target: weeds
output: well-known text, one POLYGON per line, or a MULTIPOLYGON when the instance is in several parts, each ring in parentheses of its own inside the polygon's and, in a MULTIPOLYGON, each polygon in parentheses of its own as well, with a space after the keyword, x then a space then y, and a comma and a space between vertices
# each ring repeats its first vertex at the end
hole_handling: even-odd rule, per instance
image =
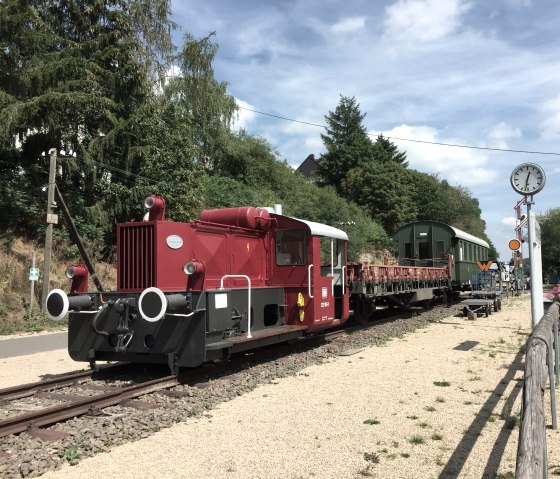
POLYGON ((560 476, 560 466, 558 465, 550 465, 548 468, 551 470, 550 473, 552 475, 560 476))
POLYGON ((417 435, 413 435, 409 440, 410 443, 414 445, 418 445, 426 443, 425 442, 425 438, 424 440, 423 436, 417 435))
POLYGON ((448 387, 452 384, 450 382, 446 381, 435 381, 432 383, 436 386, 441 387, 448 387))
POLYGON ((433 406, 426 406, 424 409, 429 412, 435 412, 436 410, 437 409, 433 406))
POLYGON ((379 458, 378 454, 374 453, 369 453, 365 452, 363 456, 365 461, 372 463, 372 464, 376 464, 379 463, 379 458))
POLYGON ((443 437, 442 435, 438 433, 434 433, 433 435, 432 433, 431 439, 435 441, 438 441, 443 439, 443 437))
POLYGON ((496 479, 513 479, 515 478, 515 474, 511 471, 507 471, 509 472, 495 474, 496 479))
POLYGON ((76 446, 72 446, 65 449, 63 455, 64 453, 64 459, 71 464, 75 464, 76 463, 78 458, 79 458, 79 454, 78 450, 76 446))
POLYGON ((380 424, 380 421, 376 418, 372 418, 374 419, 368 419, 363 422, 363 424, 374 425, 380 424))
POLYGON ((371 464, 368 464, 365 468, 359 471, 359 474, 364 477, 372 477, 373 475, 372 468, 371 464))

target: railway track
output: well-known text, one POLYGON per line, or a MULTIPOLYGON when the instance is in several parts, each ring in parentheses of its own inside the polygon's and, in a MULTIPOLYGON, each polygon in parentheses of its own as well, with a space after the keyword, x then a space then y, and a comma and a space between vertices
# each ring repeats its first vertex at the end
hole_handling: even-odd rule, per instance
MULTIPOLYGON (((27 431, 34 435, 48 439, 57 439, 57 432, 46 430, 41 428, 82 415, 99 415, 102 409, 120 404, 147 394, 168 389, 186 383, 185 374, 178 378, 172 375, 164 376, 127 386, 119 386, 103 384, 95 384, 92 380, 110 379, 116 374, 134 366, 125 364, 104 368, 99 371, 82 371, 65 375, 55 378, 8 388, 0 390, 0 404, 5 405, 12 401, 28 398, 34 398, 56 401, 60 404, 51 405, 0 419, 0 437, 27 431), (57 392, 65 388, 73 388, 72 393, 57 392), (80 394, 76 394, 76 388, 80 394)), ((292 351, 305 349, 318 343, 326 343, 391 321, 393 315, 386 316, 366 325, 358 325, 308 336, 298 340, 296 344, 283 343, 270 347, 256 350, 233 357, 229 363, 218 363, 208 365, 204 368, 189 371, 189 383, 194 384, 205 381, 205 377, 220 375, 243 368, 249 357, 251 363, 262 363, 287 354, 292 351)))
MULTIPOLYGON (((331 358, 353 354, 366 347, 382 344, 387 340, 459 312, 457 308, 452 311, 444 307, 436 307, 431 311, 415 311, 389 319, 380 315, 365 328, 359 327, 330 332, 323 338, 315 337, 313 341, 296 341, 282 349, 266 348, 234 356, 229 362, 208 363, 199 368, 186 371, 183 384, 123 403, 101 412, 99 406, 86 410, 85 414, 49 427, 39 427, 27 422, 25 432, 2 437, 0 441, 0 476, 13 479, 30 476, 36 477, 67 462, 74 464, 78 461, 134 440, 148 437, 156 431, 170 427, 191 417, 200 417, 209 413, 218 405, 251 391, 260 384, 274 384, 280 378, 297 375, 307 367, 323 364, 331 358), (149 405, 150 409, 134 407, 129 403, 142 403, 149 405)), ((158 373, 162 378, 168 374, 166 368, 141 368, 135 371, 133 365, 128 365, 123 375, 96 383, 107 388, 127 381, 127 387, 131 384, 130 380, 141 378, 152 381, 158 373)), ((46 401, 26 400, 44 406, 46 401)), ((7 408, 0 405, 0 415, 7 412, 7 408)), ((90 380, 85 377, 77 382, 86 382, 90 380)), ((46 392, 57 391, 47 388, 46 392)))
MULTIPOLYGON (((0 390, 0 401, 5 405, 24 398, 31 398, 56 401, 60 403, 9 416, 0 420, 0 437, 16 434, 26 431, 30 431, 36 435, 45 437, 49 436, 49 432, 37 428, 51 425, 74 417, 86 414, 97 414, 106 407, 113 406, 149 393, 173 387, 181 384, 181 379, 175 376, 166 376, 127 386, 102 385, 82 381, 91 379, 101 374, 93 371, 82 371, 56 378, 38 382, 26 384, 0 390), (67 394, 56 391, 70 387, 86 394, 67 394), (98 394, 89 395, 93 392, 98 394)), ((110 374, 115 374, 121 370, 124 365, 105 368, 101 373, 110 374)))

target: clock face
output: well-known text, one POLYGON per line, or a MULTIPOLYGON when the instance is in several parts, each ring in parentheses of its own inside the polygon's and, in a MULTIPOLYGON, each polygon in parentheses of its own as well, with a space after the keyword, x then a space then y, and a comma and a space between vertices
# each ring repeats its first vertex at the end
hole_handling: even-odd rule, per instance
POLYGON ((526 163, 515 168, 511 176, 511 183, 514 190, 523 195, 530 195, 539 192, 544 186, 546 179, 544 171, 537 165, 530 163, 526 163))

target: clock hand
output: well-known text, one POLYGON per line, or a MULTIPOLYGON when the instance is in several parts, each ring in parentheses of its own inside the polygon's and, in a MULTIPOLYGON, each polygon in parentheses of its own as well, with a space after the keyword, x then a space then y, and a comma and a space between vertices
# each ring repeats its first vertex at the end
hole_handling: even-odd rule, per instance
POLYGON ((525 187, 528 187, 530 177, 530 173, 528 173, 527 176, 526 180, 525 187))

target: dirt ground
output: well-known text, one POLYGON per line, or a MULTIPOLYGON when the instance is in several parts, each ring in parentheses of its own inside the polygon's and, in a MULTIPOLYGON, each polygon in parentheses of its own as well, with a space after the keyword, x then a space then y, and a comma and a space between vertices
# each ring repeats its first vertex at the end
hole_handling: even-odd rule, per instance
MULTIPOLYGON (((472 321, 462 317, 452 317, 411 334, 392 340, 382 347, 371 347, 349 356, 340 356, 325 364, 308 368, 295 376, 277 380, 221 405, 198 418, 186 418, 184 422, 139 441, 111 449, 107 452, 45 475, 46 479, 95 477, 102 471, 103 477, 136 478, 306 478, 439 478, 514 477, 524 360, 522 348, 530 332, 530 295, 504 301, 502 311, 472 321)), ((39 379, 45 375, 80 369, 82 365, 71 362, 64 350, 0 360, 0 387, 39 379)), ((560 435, 548 428, 548 450, 551 473, 560 467, 560 435)), ((545 402, 550 425, 550 402, 547 394, 545 402)))

